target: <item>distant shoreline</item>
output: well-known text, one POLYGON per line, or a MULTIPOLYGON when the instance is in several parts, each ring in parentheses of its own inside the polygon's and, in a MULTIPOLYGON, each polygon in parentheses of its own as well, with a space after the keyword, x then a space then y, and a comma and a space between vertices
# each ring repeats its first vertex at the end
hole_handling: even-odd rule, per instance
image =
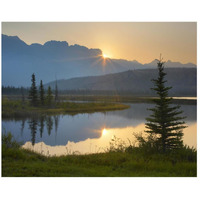
MULTIPOLYGON (((96 102, 123 103, 153 103, 153 100, 157 98, 158 97, 152 96, 142 96, 124 95, 81 95, 72 95, 68 94, 70 95, 59 95, 59 99, 61 102, 64 101, 77 101, 88 102, 96 102)), ((191 97, 187 96, 189 97, 169 97, 172 98, 172 103, 183 104, 196 105, 197 103, 197 97, 191 97)), ((21 100, 21 95, 2 95, 2 100, 5 96, 6 97, 11 100, 21 100)), ((25 95, 25 99, 27 98, 25 95)))
POLYGON ((50 107, 41 106, 33 107, 28 104, 30 103, 26 101, 24 102, 17 100, 3 99, 2 104, 2 117, 3 119, 12 118, 36 117, 42 115, 51 115, 66 114, 73 115, 81 113, 86 113, 103 112, 117 110, 121 110, 129 108, 129 106, 120 103, 102 102, 75 103, 76 102, 59 102, 54 105, 50 107))

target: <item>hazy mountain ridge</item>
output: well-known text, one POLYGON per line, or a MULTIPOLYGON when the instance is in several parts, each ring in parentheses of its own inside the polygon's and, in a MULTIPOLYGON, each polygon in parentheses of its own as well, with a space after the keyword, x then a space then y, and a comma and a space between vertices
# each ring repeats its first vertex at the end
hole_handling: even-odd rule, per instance
MULTIPOLYGON (((100 76, 91 76, 87 77, 73 78, 65 80, 58 80, 57 83, 59 90, 88 90, 111 91, 126 91, 136 95, 156 95, 150 89, 153 85, 151 80, 157 77, 157 69, 145 69, 143 70, 130 70, 128 71, 100 76)), ((167 74, 166 78, 167 82, 166 85, 174 87, 170 91, 170 95, 177 96, 196 96, 197 84, 197 72, 196 68, 166 68, 165 71, 167 74)), ((55 81, 45 85, 46 89, 50 85, 54 90, 55 86, 55 81)))
MULTIPOLYGON (((155 61, 144 65, 140 63, 135 60, 131 61, 120 59, 112 59, 108 58, 105 63, 105 61, 102 57, 102 51, 99 49, 90 49, 84 46, 76 45, 70 45, 65 41, 47 41, 44 45, 36 43, 29 45, 16 36, 8 36, 2 34, 2 84, 6 86, 30 86, 31 73, 35 73, 37 82, 38 82, 42 79, 44 83, 52 81, 56 79, 66 79, 74 77, 92 76, 99 75, 105 75, 105 74, 122 72, 127 70, 144 69, 156 68, 155 61)), ((167 61, 165 66, 170 68, 173 67, 181 67, 192 68, 197 66, 191 63, 185 64, 180 64, 182 63, 167 61)))

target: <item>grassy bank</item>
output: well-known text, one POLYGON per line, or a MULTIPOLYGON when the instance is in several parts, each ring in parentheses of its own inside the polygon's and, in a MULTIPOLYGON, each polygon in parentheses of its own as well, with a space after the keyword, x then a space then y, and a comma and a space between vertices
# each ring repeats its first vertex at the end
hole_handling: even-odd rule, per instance
POLYGON ((36 115, 47 114, 51 115, 58 114, 70 114, 85 113, 102 112, 114 110, 118 110, 130 108, 128 107, 130 106, 117 103, 108 103, 103 102, 95 103, 96 102, 88 103, 82 103, 66 102, 62 102, 54 103, 52 106, 48 107, 42 106, 44 107, 34 107, 30 106, 28 102, 23 102, 19 100, 10 100, 6 98, 5 97, 2 101, 2 116, 3 118, 16 117, 31 117, 36 115))
MULTIPOLYGON (((68 101, 83 101, 102 102, 107 102, 126 103, 152 103, 152 100, 156 98, 157 97, 146 96, 142 97, 130 95, 119 95, 115 94, 117 95, 59 95, 59 99, 61 100, 68 101)), ((195 105, 197 104, 197 100, 193 99, 173 99, 172 102, 176 104, 180 104, 195 105)), ((20 100, 22 96, 18 95, 8 95, 5 97, 7 97, 12 100, 20 100)))
POLYGON ((106 153, 86 155, 72 155, 57 157, 46 157, 20 148, 17 142, 10 142, 11 140, 10 135, 6 136, 3 136, 2 155, 2 176, 5 177, 30 177, 34 176, 39 177, 197 177, 196 151, 185 147, 178 151, 167 154, 161 154, 150 152, 145 149, 133 147, 126 148, 126 150, 122 151, 115 149, 115 151, 109 151, 106 153))

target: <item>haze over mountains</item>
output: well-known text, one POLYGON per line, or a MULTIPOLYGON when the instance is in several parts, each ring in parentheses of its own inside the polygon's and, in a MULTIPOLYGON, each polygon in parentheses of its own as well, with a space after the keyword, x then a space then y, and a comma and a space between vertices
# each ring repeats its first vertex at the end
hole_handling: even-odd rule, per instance
MULTIPOLYGON (((99 76, 83 77, 79 78, 75 78, 64 80, 58 80, 57 83, 59 90, 82 90, 103 91, 111 91, 117 94, 130 94, 140 96, 155 96, 155 94, 150 88, 154 87, 151 79, 156 78, 158 73, 156 69, 145 69, 143 70, 130 70, 123 72, 105 75, 99 76)), ((196 96, 196 87, 197 83, 196 70, 195 68, 167 68, 165 70, 167 74, 167 81, 166 86, 174 86, 170 91, 169 95, 174 96, 196 96)), ((46 90, 49 85, 55 90, 55 81, 45 84, 46 90)))
MULTIPOLYGON (((124 90, 125 87, 128 91, 132 87, 136 87, 136 85, 131 86, 135 80, 135 84, 140 85, 140 81, 149 88, 149 81, 147 84, 147 80, 151 79, 150 74, 155 74, 154 70, 147 71, 150 69, 156 69, 156 62, 155 60, 150 63, 144 65, 134 60, 130 61, 119 59, 112 59, 108 58, 104 60, 102 57, 102 51, 99 49, 89 49, 86 47, 78 45, 70 45, 65 41, 49 41, 42 45, 37 43, 29 45, 16 36, 12 36, 2 35, 2 85, 7 86, 22 86, 26 87, 31 85, 31 74, 35 72, 37 84, 41 79, 45 83, 51 82, 57 79, 68 79, 76 77, 87 77, 79 80, 76 84, 72 84, 76 79, 67 80, 65 89, 68 89, 71 84, 71 89, 75 87, 80 88, 100 89, 105 88, 112 89, 116 88, 124 90), (97 76, 100 75, 106 75, 103 77, 91 77, 89 78, 86 76, 97 76), (141 74, 144 74, 143 79, 141 79, 141 74), (92 83, 86 83, 88 79, 92 83), (118 80, 118 84, 114 82, 118 80), (144 69, 138 71, 137 69, 144 69), (99 80, 96 82, 93 80, 99 80), (113 73, 119 74, 114 75, 113 73)), ((174 72, 169 71, 168 77, 174 77, 175 80, 180 74, 179 83, 182 81, 182 87, 192 87, 196 82, 196 69, 196 65, 190 63, 186 64, 182 64, 178 62, 171 62, 170 60, 165 63, 165 68, 176 68, 174 72), (186 71, 180 68, 189 68, 186 71)), ((63 84, 59 86, 62 88, 63 84)))

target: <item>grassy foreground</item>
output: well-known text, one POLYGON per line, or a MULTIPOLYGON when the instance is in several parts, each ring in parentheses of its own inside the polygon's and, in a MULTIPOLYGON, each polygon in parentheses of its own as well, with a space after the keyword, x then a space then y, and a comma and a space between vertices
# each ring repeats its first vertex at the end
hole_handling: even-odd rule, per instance
POLYGON ((16 117, 31 117, 37 115, 46 114, 50 115, 63 114, 70 114, 85 113, 102 112, 114 110, 120 110, 129 108, 129 106, 127 105, 116 103, 107 103, 103 102, 97 103, 93 102, 89 103, 83 103, 65 102, 61 102, 55 103, 51 106, 46 106, 40 107, 42 106, 34 107, 30 106, 28 102, 23 102, 19 100, 11 100, 4 98, 2 101, 2 116, 3 118, 16 117))
POLYGON ((181 150, 167 154, 161 154, 149 152, 142 148, 130 147, 123 151, 110 151, 106 153, 86 155, 72 155, 57 157, 46 157, 27 150, 21 149, 19 144, 15 142, 11 142, 11 136, 3 136, 2 155, 2 176, 5 177, 197 177, 196 151, 185 147, 181 150))

